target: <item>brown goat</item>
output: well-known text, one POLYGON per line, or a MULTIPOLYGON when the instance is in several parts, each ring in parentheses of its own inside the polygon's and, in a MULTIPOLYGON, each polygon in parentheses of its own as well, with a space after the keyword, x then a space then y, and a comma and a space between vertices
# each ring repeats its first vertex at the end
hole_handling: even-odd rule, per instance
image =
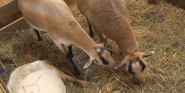
POLYGON ((144 72, 143 72, 145 68, 146 62, 143 58, 151 55, 155 53, 153 52, 143 53, 139 51, 137 43, 136 38, 133 31, 132 32, 132 28, 128 21, 129 17, 126 6, 124 2, 124 0, 76 0, 76 2, 77 6, 80 11, 87 19, 90 27, 90 31, 93 31, 91 30, 91 26, 92 26, 96 33, 100 39, 100 40, 105 42, 105 39, 103 38, 101 33, 105 34, 107 37, 115 41, 119 47, 125 58, 119 65, 115 66, 115 70, 117 70, 121 68, 125 63, 126 65, 126 71, 133 74, 134 76, 138 81, 138 83, 144 82, 145 81, 144 76, 144 72))

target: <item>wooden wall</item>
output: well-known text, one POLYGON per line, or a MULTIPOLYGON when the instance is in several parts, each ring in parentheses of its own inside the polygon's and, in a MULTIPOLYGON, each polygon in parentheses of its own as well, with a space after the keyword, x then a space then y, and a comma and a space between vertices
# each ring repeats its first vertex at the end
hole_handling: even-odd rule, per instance
MULTIPOLYGON (((162 1, 169 3, 175 6, 180 8, 185 9, 185 0, 164 0, 162 1)), ((159 3, 163 0, 153 0, 148 0, 148 4, 152 4, 156 5, 161 4, 159 3)))
POLYGON ((8 38, 12 36, 16 30, 26 28, 30 27, 29 26, 25 21, 17 5, 17 4, 16 0, 14 0, 0 7, 0 41, 8 38))
POLYGON ((148 0, 148 4, 154 4, 155 5, 160 4, 160 0, 148 0))
MULTIPOLYGON (((11 35, 12 37, 14 33, 17 29, 18 30, 24 29, 29 27, 29 26, 26 22, 22 16, 22 15, 17 5, 17 1, 15 0, 12 1, 2 6, 0 6, 0 41, 4 40, 11 37, 11 35)), ((75 0, 64 0, 69 6, 73 4, 74 2, 75 4, 75 0)))
POLYGON ((166 2, 171 4, 180 8, 185 9, 185 0, 163 0, 166 2))

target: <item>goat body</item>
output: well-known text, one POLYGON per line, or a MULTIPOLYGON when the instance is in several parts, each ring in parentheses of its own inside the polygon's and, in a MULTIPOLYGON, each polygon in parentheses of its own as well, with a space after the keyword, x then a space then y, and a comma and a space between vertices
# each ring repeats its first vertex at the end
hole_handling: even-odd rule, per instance
POLYGON ((77 82, 81 84, 83 85, 81 86, 86 86, 88 82, 80 80, 67 75, 63 73, 63 72, 56 68, 48 64, 44 61, 35 61, 35 62, 24 65, 17 68, 12 72, 9 80, 7 86, 11 93, 66 93, 66 87, 62 80, 66 80, 67 79, 71 81, 77 82))
POLYGON ((129 72, 133 72, 134 75, 139 82, 144 82, 144 75, 143 70, 145 67, 146 63, 144 59, 143 60, 144 55, 147 56, 154 54, 152 53, 154 52, 145 53, 139 52, 138 46, 137 43, 136 38, 132 29, 131 25, 129 23, 129 17, 126 6, 124 2, 124 0, 76 0, 76 3, 78 8, 83 15, 87 18, 88 22, 93 28, 96 33, 102 42, 104 38, 102 37, 101 33, 105 34, 108 37, 116 42, 124 56, 125 56, 125 58, 119 65, 115 67, 115 71, 116 70, 120 68, 123 67, 124 64, 126 64, 126 70, 129 72), (140 64, 137 63, 140 61, 140 64), (145 65, 140 65, 143 64, 145 65))
POLYGON ((47 31, 49 36, 65 55, 67 55, 67 52, 65 48, 60 44, 68 45, 66 46, 70 46, 73 44, 77 46, 87 53, 90 57, 90 60, 85 64, 85 68, 89 67, 91 64, 93 60, 97 60, 97 61, 101 67, 102 66, 106 68, 113 69, 115 63, 112 57, 111 56, 110 52, 105 52, 108 51, 102 44, 98 44, 93 41, 75 19, 70 9, 67 5, 63 0, 17 0, 18 5, 26 21, 34 28, 38 30, 45 31, 47 31), (104 64, 103 60, 100 59, 100 57, 103 57, 106 61, 110 62, 108 64, 104 64), (99 52, 103 55, 98 55, 99 52), (97 52, 97 50, 101 50, 101 51, 97 52))

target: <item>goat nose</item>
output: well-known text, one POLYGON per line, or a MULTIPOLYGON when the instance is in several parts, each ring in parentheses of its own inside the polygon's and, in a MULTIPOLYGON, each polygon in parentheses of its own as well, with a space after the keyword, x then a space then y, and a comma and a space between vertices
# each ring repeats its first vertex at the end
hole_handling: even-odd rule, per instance
POLYGON ((117 72, 113 69, 115 68, 110 68, 112 69, 108 69, 113 73, 117 72))
POLYGON ((134 80, 135 84, 138 85, 145 84, 145 80, 134 80))

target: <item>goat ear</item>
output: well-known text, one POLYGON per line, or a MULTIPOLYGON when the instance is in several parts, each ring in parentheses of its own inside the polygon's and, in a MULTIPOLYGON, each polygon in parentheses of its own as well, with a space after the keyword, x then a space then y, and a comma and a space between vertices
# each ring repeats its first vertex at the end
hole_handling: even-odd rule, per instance
POLYGON ((113 53, 111 49, 110 48, 106 48, 107 51, 108 49, 109 53, 110 51, 111 57, 113 53))
POLYGON ((106 50, 111 51, 113 51, 111 49, 106 47, 106 50))
POLYGON ((83 68, 86 69, 87 68, 92 64, 93 60, 90 59, 88 62, 86 62, 83 68))
POLYGON ((104 45, 102 44, 98 44, 98 46, 94 47, 95 51, 99 53, 102 51, 100 50, 104 48, 104 45))
POLYGON ((100 47, 99 49, 98 47, 96 50, 97 53, 100 53, 101 51, 100 47))
POLYGON ((99 44, 93 49, 103 48, 104 47, 103 43, 99 44))
POLYGON ((148 57, 154 54, 156 52, 154 51, 151 51, 143 53, 143 57, 148 57))

